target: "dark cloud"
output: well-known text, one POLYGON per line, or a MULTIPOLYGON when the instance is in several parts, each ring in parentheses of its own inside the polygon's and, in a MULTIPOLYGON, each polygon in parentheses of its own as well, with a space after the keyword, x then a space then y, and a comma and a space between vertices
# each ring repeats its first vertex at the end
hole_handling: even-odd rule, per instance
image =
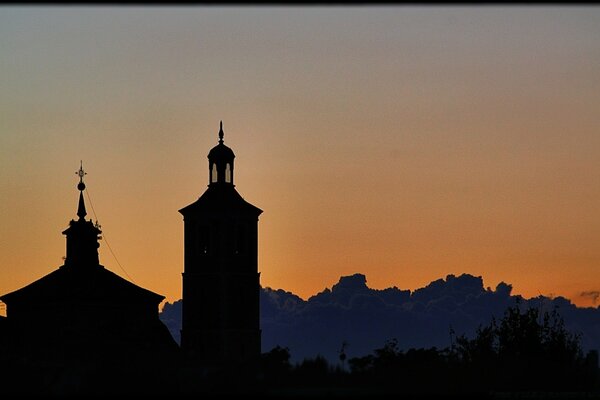
MULTIPOLYGON (((500 318, 508 306, 520 301, 524 307, 536 307, 546 312, 556 308, 564 319, 568 329, 581 334, 584 350, 600 349, 600 308, 579 308, 563 297, 552 298, 541 296, 529 299, 511 295, 512 285, 501 282, 493 289, 484 287, 482 278, 467 274, 446 276, 412 292, 395 287, 379 290, 369 288, 364 274, 355 274, 350 276, 341 277, 338 283, 305 300, 292 293, 280 289, 262 288, 260 297, 262 340, 262 351, 268 351, 278 345, 289 348, 294 362, 320 354, 333 362, 337 362, 339 349, 344 341, 348 343, 346 354, 350 357, 367 355, 390 339, 396 338, 400 348, 407 349, 413 347, 433 347, 443 348, 450 345, 452 338, 451 334, 473 336, 479 326, 489 323, 492 317, 500 318)), ((161 319, 178 341, 181 322, 181 300, 172 304, 167 303, 161 313, 161 319)), ((591 296, 600 294, 596 292, 583 292, 591 296)))
POLYGON ((166 326, 177 343, 180 343, 181 316, 182 314, 182 300, 178 300, 173 303, 166 302, 163 307, 162 311, 160 312, 159 317, 162 322, 166 326))
POLYGON ((584 291, 580 293, 580 296, 586 298, 590 298, 595 306, 596 302, 597 304, 598 297, 600 297, 600 291, 584 291))

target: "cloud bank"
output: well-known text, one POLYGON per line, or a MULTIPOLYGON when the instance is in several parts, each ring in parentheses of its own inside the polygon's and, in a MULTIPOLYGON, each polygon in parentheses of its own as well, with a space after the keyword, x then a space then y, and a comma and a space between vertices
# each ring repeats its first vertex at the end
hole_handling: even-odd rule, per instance
MULTIPOLYGON (((336 364, 343 341, 348 344, 345 350, 348 357, 363 356, 382 346, 389 339, 396 338, 401 349, 434 347, 443 348, 449 346, 456 335, 474 336, 477 327, 489 323, 492 317, 500 318, 507 307, 520 301, 523 307, 535 307, 547 312, 556 308, 565 321, 567 328, 573 332, 580 333, 584 350, 600 349, 600 308, 579 308, 563 297, 548 298, 543 296, 527 299, 511 294, 512 286, 501 281, 494 289, 484 288, 482 278, 466 274, 458 276, 448 275, 412 292, 395 287, 379 290, 368 288, 365 274, 356 274, 341 277, 338 283, 305 300, 292 293, 280 289, 262 288, 260 297, 262 340, 262 351, 266 352, 276 346, 289 347, 294 362, 320 354, 336 364)), ((166 324, 174 338, 179 342, 181 322, 181 300, 171 303, 166 303, 160 315, 161 320, 166 324)))

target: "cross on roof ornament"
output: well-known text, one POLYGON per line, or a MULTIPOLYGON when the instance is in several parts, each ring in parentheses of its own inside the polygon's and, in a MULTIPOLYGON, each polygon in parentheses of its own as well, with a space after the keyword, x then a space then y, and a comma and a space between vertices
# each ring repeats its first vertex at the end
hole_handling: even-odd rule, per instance
POLYGON ((78 190, 82 191, 85 189, 85 185, 83 181, 83 177, 88 174, 83 170, 82 163, 82 159, 80 162, 80 168, 77 172, 76 170, 76 175, 78 175, 80 179, 80 181, 77 187, 78 189, 78 190))
POLYGON ((76 173, 79 177, 80 178, 80 182, 83 182, 83 177, 88 174, 83 170, 82 165, 82 159, 80 162, 80 168, 76 173))

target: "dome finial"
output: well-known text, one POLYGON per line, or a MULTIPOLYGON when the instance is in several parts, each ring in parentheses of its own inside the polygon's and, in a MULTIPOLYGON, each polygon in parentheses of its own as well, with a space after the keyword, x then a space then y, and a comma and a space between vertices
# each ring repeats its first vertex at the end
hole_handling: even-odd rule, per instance
POLYGON ((78 208, 77 215, 78 215, 80 219, 85 219, 84 218, 87 214, 85 207, 83 196, 83 190, 85 189, 85 185, 83 181, 83 178, 87 173, 83 170, 82 165, 82 161, 80 161, 80 169, 75 173, 79 176, 80 180, 77 186, 77 188, 80 192, 78 208))
POLYGON ((223 142, 224 133, 223 130, 223 123, 221 119, 220 123, 219 138, 219 144, 222 144, 223 142))

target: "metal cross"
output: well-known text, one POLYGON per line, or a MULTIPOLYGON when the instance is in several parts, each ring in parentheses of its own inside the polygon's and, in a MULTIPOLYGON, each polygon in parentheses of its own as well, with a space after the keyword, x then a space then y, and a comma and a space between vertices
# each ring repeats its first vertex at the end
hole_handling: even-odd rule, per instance
POLYGON ((82 165, 82 159, 80 162, 80 168, 77 172, 76 170, 76 175, 78 175, 80 179, 80 182, 83 182, 83 177, 88 174, 83 170, 82 165))

